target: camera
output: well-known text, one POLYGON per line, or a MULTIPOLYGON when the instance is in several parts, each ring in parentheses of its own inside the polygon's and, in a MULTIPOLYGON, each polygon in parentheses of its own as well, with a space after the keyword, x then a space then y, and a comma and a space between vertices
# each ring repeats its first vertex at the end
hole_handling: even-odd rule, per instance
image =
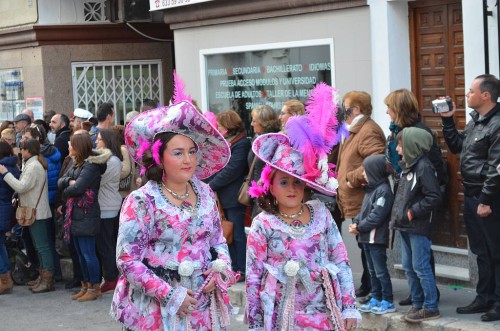
POLYGON ((453 103, 451 98, 449 97, 444 98, 446 99, 437 99, 432 101, 432 107, 433 113, 443 113, 448 112, 453 110, 453 103))

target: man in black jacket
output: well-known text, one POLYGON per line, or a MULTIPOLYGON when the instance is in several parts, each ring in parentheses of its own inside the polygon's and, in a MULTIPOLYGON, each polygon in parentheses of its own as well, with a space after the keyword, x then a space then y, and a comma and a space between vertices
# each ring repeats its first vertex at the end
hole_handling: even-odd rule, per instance
POLYGON ((71 132, 69 126, 69 119, 66 115, 62 114, 56 114, 52 117, 49 125, 52 131, 56 136, 54 143, 61 155, 61 160, 64 160, 67 155, 68 157, 68 144, 71 132))
POLYGON ((469 239, 469 245, 472 252, 477 255, 478 273, 479 277, 476 290, 477 294, 475 299, 470 305, 457 308, 457 314, 468 314, 486 312, 481 317, 481 321, 491 321, 500 320, 500 176, 496 170, 496 166, 500 163, 500 105, 497 101, 500 91, 500 82, 494 75, 482 75, 475 78, 467 94, 467 102, 469 107, 473 109, 471 113, 472 120, 468 122, 463 132, 459 133, 455 126, 453 118, 455 110, 442 114, 444 136, 451 153, 460 153, 460 167, 464 189, 464 208, 463 215, 469 239))

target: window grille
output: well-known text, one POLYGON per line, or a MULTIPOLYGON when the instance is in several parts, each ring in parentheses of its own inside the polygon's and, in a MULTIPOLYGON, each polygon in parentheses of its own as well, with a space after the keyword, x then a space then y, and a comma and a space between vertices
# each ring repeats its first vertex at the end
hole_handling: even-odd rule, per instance
POLYGON ((153 60, 151 61, 74 63, 72 65, 73 87, 73 92, 74 108, 83 108, 88 110, 94 114, 101 103, 105 102, 109 102, 113 103, 116 114, 114 122, 123 124, 127 113, 134 111, 139 111, 144 99, 151 99, 163 104, 163 89, 160 60, 153 60))
POLYGON ((101 22, 106 21, 105 8, 105 4, 104 0, 98 1, 100 0, 95 0, 91 1, 84 1, 83 3, 84 19, 86 22, 101 22))

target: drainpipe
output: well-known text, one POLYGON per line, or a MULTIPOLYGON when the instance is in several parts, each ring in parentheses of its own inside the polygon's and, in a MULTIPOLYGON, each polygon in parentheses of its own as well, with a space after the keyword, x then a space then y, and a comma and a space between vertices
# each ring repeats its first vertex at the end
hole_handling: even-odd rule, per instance
POLYGON ((483 0, 483 22, 484 42, 484 47, 485 67, 485 73, 488 74, 490 73, 489 66, 489 52, 488 31, 488 11, 487 0, 483 0))

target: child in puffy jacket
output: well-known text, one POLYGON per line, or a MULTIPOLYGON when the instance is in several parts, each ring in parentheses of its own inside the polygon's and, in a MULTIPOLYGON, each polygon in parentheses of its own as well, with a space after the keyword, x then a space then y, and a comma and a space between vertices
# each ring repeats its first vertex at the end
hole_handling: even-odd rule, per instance
POLYGON ((425 130, 413 127, 404 128, 397 136, 398 142, 397 151, 403 158, 401 163, 402 171, 395 197, 395 202, 391 214, 391 228, 400 232, 402 252, 402 262, 407 278, 411 293, 412 307, 405 316, 406 322, 415 323, 427 320, 440 318, 435 280, 430 263, 431 249, 432 212, 440 204, 441 196, 439 181, 435 170, 427 155, 433 143, 433 136, 425 130))
POLYGON ((366 193, 362 205, 360 213, 353 219, 353 224, 350 225, 349 232, 357 236, 358 243, 361 245, 366 257, 371 281, 371 297, 370 301, 359 308, 360 312, 371 312, 377 314, 383 314, 396 311, 393 301, 393 296, 392 285, 389 272, 387 268, 387 257, 386 250, 389 245, 389 226, 390 216, 394 198, 388 179, 389 172, 387 170, 385 155, 374 155, 366 158, 363 162, 364 169, 363 174, 367 183, 365 187, 366 193))

